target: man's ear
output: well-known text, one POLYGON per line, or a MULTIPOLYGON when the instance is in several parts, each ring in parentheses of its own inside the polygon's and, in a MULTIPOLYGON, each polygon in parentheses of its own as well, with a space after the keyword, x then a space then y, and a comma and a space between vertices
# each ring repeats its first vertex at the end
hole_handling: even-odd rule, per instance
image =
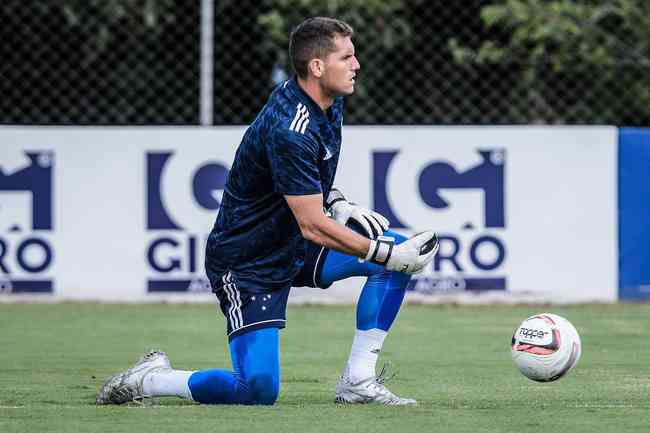
POLYGON ((308 68, 311 73, 317 78, 319 78, 323 75, 324 71, 324 63, 321 59, 315 58, 308 63, 308 68))

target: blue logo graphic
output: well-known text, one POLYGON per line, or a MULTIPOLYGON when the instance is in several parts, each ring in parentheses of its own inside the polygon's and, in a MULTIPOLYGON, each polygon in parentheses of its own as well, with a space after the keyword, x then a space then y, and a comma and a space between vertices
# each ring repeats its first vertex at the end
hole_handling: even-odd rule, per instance
MULTIPOLYGON (((53 281, 49 279, 25 279, 12 277, 16 270, 29 274, 39 274, 47 271, 53 261, 53 249, 47 240, 33 235, 21 236, 24 231, 30 232, 35 231, 45 232, 53 230, 53 200, 52 183, 54 154, 50 151, 25 151, 29 164, 11 173, 6 173, 0 163, 0 197, 3 192, 20 192, 27 193, 31 199, 31 221, 11 221, 8 230, 9 235, 0 233, 0 293, 51 293, 53 289, 53 281)), ((9 210, 0 200, 0 217, 9 210)))
MULTIPOLYGON (((172 152, 149 152, 147 156, 147 228, 151 230, 182 230, 181 226, 173 220, 164 203, 161 193, 161 184, 163 171, 173 154, 172 152)), ((222 191, 225 186, 229 169, 222 165, 211 163, 199 167, 192 176, 192 190, 196 202, 205 209, 217 211, 220 205, 220 200, 215 196, 218 191, 222 191)))
MULTIPOLYGON (((11 174, 6 174, 0 165, 0 191, 9 191, 28 192, 32 194, 32 221, 31 228, 34 230, 52 230, 52 176, 53 154, 50 152, 24 152, 30 161, 29 165, 11 174)), ((21 230, 18 225, 11 230, 21 230)))
MULTIPOLYGON (((481 162, 460 172, 450 161, 436 161, 429 163, 421 169, 417 180, 419 200, 432 210, 431 224, 435 229, 435 212, 453 207, 451 203, 442 196, 441 190, 466 189, 483 191, 483 225, 485 229, 502 229, 506 227, 504 182, 505 166, 505 151, 501 149, 477 150, 481 158, 481 162)), ((439 292, 452 292, 466 290, 505 290, 507 280, 503 277, 470 277, 464 276, 468 269, 464 269, 459 258, 462 254, 466 255, 471 268, 479 272, 497 271, 506 259, 506 247, 500 238, 492 234, 480 234, 464 245, 459 237, 452 234, 441 233, 439 237, 442 247, 433 264, 434 271, 439 272, 443 263, 460 275, 449 278, 421 278, 412 282, 411 289, 430 293, 439 292), (489 249, 495 253, 488 259, 482 257, 478 252, 484 248, 489 249)), ((390 203, 387 184, 391 166, 399 151, 375 152, 373 156, 374 181, 373 196, 375 210, 387 217, 394 228, 410 228, 407 222, 400 219, 390 203)), ((473 230, 478 229, 471 224, 458 222, 462 230, 473 230)))
MULTIPOLYGON (((435 162, 428 165, 421 171, 418 182, 420 195, 423 202, 433 209, 444 209, 451 205, 438 193, 442 189, 480 189, 484 191, 485 227, 489 228, 500 227, 505 227, 504 206, 504 150, 498 150, 479 150, 483 162, 463 172, 458 172, 454 166, 447 162, 435 162)), ((374 209, 388 218, 393 228, 404 228, 408 226, 398 219, 389 204, 386 185, 388 170, 398 151, 390 152, 375 152, 373 156, 374 178, 374 209)))
MULTIPOLYGON (((148 279, 148 292, 206 292, 211 290, 209 282, 205 278, 194 275, 202 269, 196 263, 202 263, 199 239, 208 233, 194 234, 188 233, 180 222, 173 217, 174 206, 179 204, 165 202, 162 192, 162 183, 166 167, 173 157, 174 152, 150 152, 146 154, 147 178, 147 230, 163 230, 164 232, 150 242, 147 251, 147 262, 152 270, 167 277, 148 279), (173 276, 180 273, 184 274, 183 278, 173 276)), ((229 170, 226 166, 212 162, 198 166, 190 175, 194 201, 200 208, 213 211, 215 216, 220 206, 222 193, 226 183, 229 170)))

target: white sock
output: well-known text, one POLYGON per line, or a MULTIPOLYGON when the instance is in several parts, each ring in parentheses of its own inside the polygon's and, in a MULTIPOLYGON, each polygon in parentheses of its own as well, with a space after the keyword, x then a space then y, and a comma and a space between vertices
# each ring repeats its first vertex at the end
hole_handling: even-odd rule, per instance
POLYGON ((195 372, 191 371, 187 371, 167 369, 162 369, 146 375, 143 382, 143 390, 146 395, 159 397, 166 396, 176 396, 191 400, 192 398, 188 383, 189 377, 195 372))
POLYGON ((376 375, 375 369, 379 353, 382 347, 384 341, 388 332, 375 328, 368 330, 356 330, 355 336, 353 342, 345 373, 352 382, 357 382, 376 375))

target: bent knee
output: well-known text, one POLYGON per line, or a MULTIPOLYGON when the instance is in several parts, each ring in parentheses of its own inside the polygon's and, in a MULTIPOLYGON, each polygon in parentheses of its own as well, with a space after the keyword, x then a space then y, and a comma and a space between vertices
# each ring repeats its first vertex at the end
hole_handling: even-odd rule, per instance
POLYGON ((279 379, 273 375, 269 374, 257 374, 247 380, 250 398, 250 404, 261 405, 273 405, 277 400, 280 388, 279 379))

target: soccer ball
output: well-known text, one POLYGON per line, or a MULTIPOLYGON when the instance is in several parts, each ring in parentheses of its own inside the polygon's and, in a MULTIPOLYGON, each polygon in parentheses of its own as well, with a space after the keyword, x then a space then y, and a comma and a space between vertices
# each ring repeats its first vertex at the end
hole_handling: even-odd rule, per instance
POLYGON ((557 315, 548 313, 542 313, 525 319, 513 334, 511 342, 511 353, 513 361, 522 374, 532 380, 540 382, 549 382, 557 380, 567 374, 577 363, 581 355, 581 343, 579 335, 574 326, 567 320, 557 315))

